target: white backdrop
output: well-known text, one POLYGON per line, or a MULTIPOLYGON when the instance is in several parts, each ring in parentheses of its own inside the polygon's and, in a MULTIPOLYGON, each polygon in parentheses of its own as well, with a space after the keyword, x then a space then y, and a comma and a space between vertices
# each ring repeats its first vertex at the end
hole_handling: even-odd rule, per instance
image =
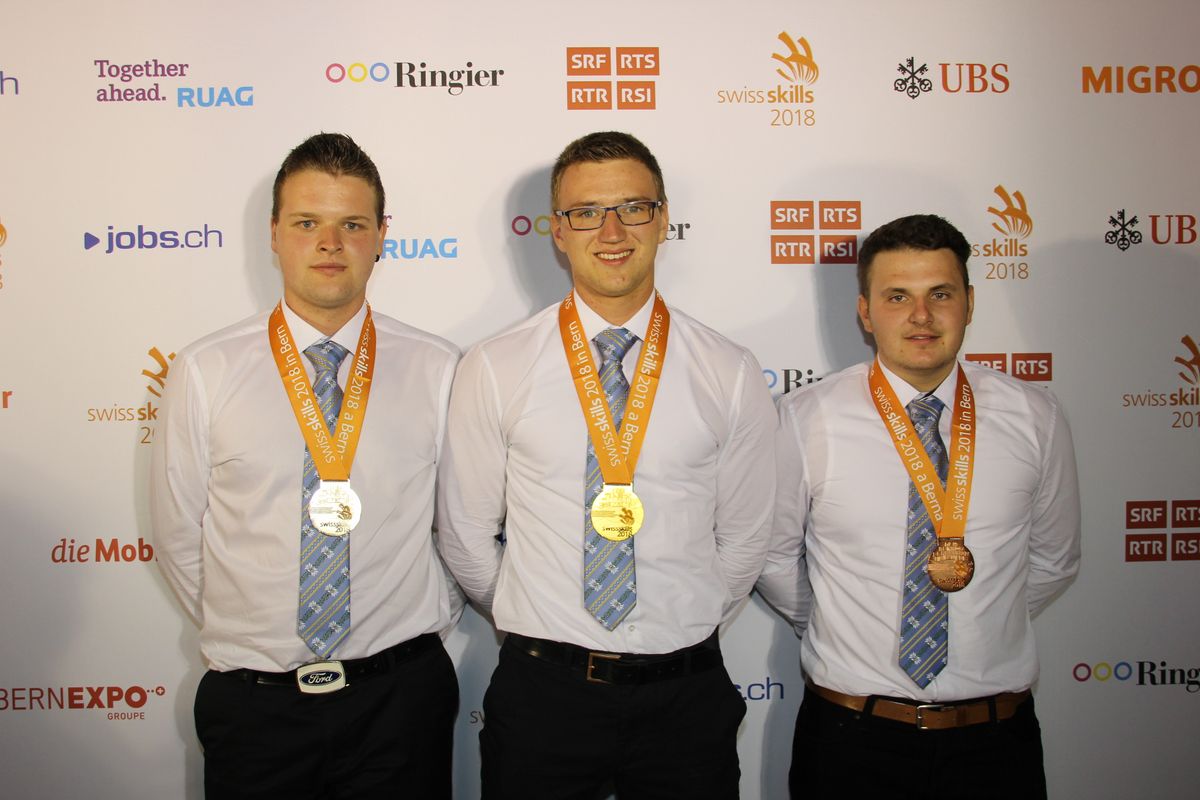
MULTIPOLYGON (((0 494, 2 504, 0 766, 13 797, 199 798, 202 768, 190 708, 201 671, 196 635, 159 578, 150 556, 145 481, 159 388, 173 353, 191 340, 275 303, 281 283, 268 246, 269 183, 287 150, 317 130, 347 131, 376 159, 386 183, 394 247, 377 268, 370 295, 376 308, 467 346, 563 296, 568 276, 546 233, 548 167, 565 142, 593 129, 627 129, 645 140, 663 164, 675 228, 659 255, 659 286, 669 301, 754 350, 776 395, 870 356, 855 320, 853 266, 803 262, 804 245, 852 256, 855 237, 902 213, 944 213, 979 247, 971 266, 978 301, 965 352, 1049 385, 1065 402, 1076 440, 1084 502, 1084 558, 1079 581, 1037 621, 1043 674, 1036 688, 1053 797, 1193 797, 1200 697, 1200 430, 1196 136, 1200 99, 1195 34, 1200 15, 1193 2, 895 2, 583 3, 214 2, 186 5, 121 1, 9 5, 0 22, 0 494), (421 86, 421 73, 470 69, 474 86, 421 86)), ((751 708, 740 737, 744 798, 781 798, 801 685, 793 633, 754 597, 723 633, 723 649, 751 708)), ((459 797, 478 796, 476 733, 497 639, 471 612, 448 640, 463 686, 455 765, 459 797)))

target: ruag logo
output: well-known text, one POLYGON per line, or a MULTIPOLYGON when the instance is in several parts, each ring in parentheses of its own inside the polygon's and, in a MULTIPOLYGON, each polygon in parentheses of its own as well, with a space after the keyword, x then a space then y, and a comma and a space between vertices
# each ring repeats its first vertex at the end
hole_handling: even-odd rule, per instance
POLYGON ((718 105, 743 106, 760 106, 769 109, 769 127, 794 128, 810 128, 816 126, 815 93, 812 87, 821 74, 811 46, 805 37, 794 38, 787 31, 781 31, 776 38, 783 46, 773 50, 770 55, 772 73, 767 74, 773 85, 743 86, 739 88, 721 88, 716 91, 718 105))
POLYGON ((567 110, 655 110, 657 81, 661 66, 659 48, 647 46, 587 46, 566 48, 566 74, 567 110))
POLYGON ((941 62, 937 64, 938 70, 931 73, 928 63, 923 62, 918 66, 918 59, 912 56, 898 63, 897 70, 900 77, 893 79, 893 90, 915 100, 935 89, 934 78, 943 92, 950 94, 1006 93, 1011 85, 1008 76, 1009 65, 1005 63, 941 62))
POLYGON ((189 109, 226 107, 233 108, 254 106, 254 86, 206 85, 198 83, 189 73, 193 66, 187 63, 167 62, 154 58, 143 62, 119 63, 97 58, 92 61, 101 85, 96 92, 96 101, 110 103, 116 102, 125 103, 168 102, 174 88, 175 107, 189 109))
POLYGON ((1127 392, 1122 395, 1122 407, 1128 409, 1164 409, 1170 416, 1170 428, 1194 432, 1200 429, 1200 347, 1191 335, 1185 335, 1180 339, 1181 351, 1173 359, 1180 384, 1169 391, 1157 391, 1150 389, 1134 392, 1127 392))
POLYGON ((14 96, 20 94, 19 85, 19 81, 17 77, 7 73, 2 69, 0 69, 0 97, 11 95, 14 96))
POLYGON ((346 63, 333 62, 327 65, 324 72, 326 80, 331 83, 350 86, 359 85, 390 85, 398 89, 432 89, 456 97, 469 90, 498 87, 505 69, 492 67, 480 67, 471 61, 447 68, 422 61, 398 61, 394 62, 374 61, 369 64, 365 61, 351 61, 346 63))
POLYGON ((102 237, 85 230, 83 237, 83 248, 89 251, 101 243, 105 244, 104 254, 111 254, 119 250, 178 249, 206 249, 212 247, 223 248, 223 233, 218 229, 212 228, 206 223, 203 228, 180 231, 173 229, 159 230, 149 229, 140 224, 133 230, 118 230, 114 225, 108 225, 102 237))
POLYGON ((1200 91, 1200 65, 1191 64, 1178 67, 1170 65, 1100 66, 1081 66, 1081 90, 1083 94, 1106 94, 1127 92, 1141 94, 1170 94, 1181 93, 1194 94, 1200 91))
MULTIPOLYGON (((519 214, 510 221, 510 229, 513 234, 519 237, 534 235, 541 237, 551 236, 551 216, 543 214, 531 216, 523 214, 519 214)), ((682 222, 668 224, 667 241, 685 241, 692 223, 682 222)))
POLYGON ((784 684, 772 680, 770 676, 766 676, 764 680, 745 684, 734 684, 734 687, 746 701, 782 700, 785 696, 785 688, 784 684))
POLYGON ((858 234, 862 226, 861 200, 779 200, 770 202, 770 263, 791 265, 802 264, 854 264, 857 260, 858 234), (799 232, 819 230, 820 234, 799 232))
POLYGON ((990 240, 972 245, 972 257, 985 259, 987 270, 986 279, 1003 279, 1021 280, 1027 279, 1030 273, 1028 240, 1034 226, 1025 198, 1021 191, 1010 192, 1002 185, 997 185, 993 190, 998 202, 986 208, 992 218, 991 227, 1000 237, 993 235, 990 240))
POLYGON ((982 365, 1027 381, 1051 381, 1053 377, 1053 360, 1052 353, 1011 353, 1011 373, 1009 369, 1009 353, 1000 353, 973 353, 964 355, 965 360, 982 365))
POLYGON ((1132 500, 1126 502, 1125 517, 1125 562, 1162 561, 1200 561, 1200 500, 1132 500))
MULTIPOLYGON (((152 400, 147 400, 144 404, 135 406, 114 403, 110 406, 88 408, 86 412, 88 422, 103 422, 136 423, 138 427, 138 441, 142 444, 152 444, 155 432, 159 406, 152 400)), ((149 379, 145 387, 155 398, 160 398, 169 371, 170 363, 177 356, 173 351, 165 357, 157 347, 152 347, 147 352, 153 363, 150 367, 141 371, 141 375, 149 379)))
POLYGON ((1139 660, 1135 662, 1121 661, 1113 663, 1102 661, 1091 664, 1084 662, 1077 663, 1072 670, 1072 676, 1077 682, 1084 683, 1091 681, 1106 683, 1110 681, 1123 684, 1133 681, 1134 685, 1158 687, 1178 686, 1193 694, 1200 692, 1200 668, 1194 667, 1189 668, 1173 666, 1164 661, 1139 660))
POLYGON ((823 379, 824 375, 815 375, 813 369, 787 368, 764 368, 762 371, 768 387, 773 394, 779 395, 786 394, 796 388, 810 385, 823 379))
POLYGON ((38 686, 0 687, 0 712, 13 711, 75 711, 98 712, 111 721, 125 721, 146 720, 146 706, 167 693, 162 684, 152 687, 133 684, 125 686, 117 685, 84 685, 49 687, 38 686))

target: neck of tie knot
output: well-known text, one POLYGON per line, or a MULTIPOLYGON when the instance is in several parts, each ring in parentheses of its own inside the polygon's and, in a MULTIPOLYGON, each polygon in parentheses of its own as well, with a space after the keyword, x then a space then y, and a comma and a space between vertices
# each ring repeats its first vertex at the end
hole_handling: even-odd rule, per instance
POLYGON ((597 346, 605 363, 614 362, 620 363, 634 342, 639 338, 625 328, 609 328, 594 337, 593 341, 597 346))
POLYGON ((906 410, 914 425, 922 433, 936 427, 941 414, 945 407, 944 403, 934 395, 915 398, 906 406, 906 410))
POLYGON ((347 349, 331 339, 311 345, 303 351, 313 365, 318 375, 329 373, 336 375, 341 363, 348 353, 347 349))

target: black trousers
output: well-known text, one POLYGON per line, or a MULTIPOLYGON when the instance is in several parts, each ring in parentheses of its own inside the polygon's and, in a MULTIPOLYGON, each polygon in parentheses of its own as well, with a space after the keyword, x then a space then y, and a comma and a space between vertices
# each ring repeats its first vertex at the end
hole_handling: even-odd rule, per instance
POLYGON ((1032 697, 1025 701, 1008 720, 937 731, 919 730, 913 726, 855 712, 806 691, 796 721, 789 786, 792 798, 809 800, 831 797, 944 798, 1002 798, 1010 800, 1046 797, 1041 736, 1032 697))
POLYGON ((721 664, 696 674, 637 685, 618 686, 587 683, 577 671, 529 656, 506 640, 484 699, 485 724, 480 734, 482 757, 482 791, 484 800, 540 800, 605 797, 613 789, 620 800, 676 798, 696 800, 737 798, 740 774, 736 746, 737 731, 747 706, 721 664))
POLYGON ((286 798, 290 800, 341 798, 450 798, 453 727, 458 705, 458 685, 451 661, 440 643, 385 673, 354 680, 343 690, 323 695, 302 694, 295 686, 261 685, 236 673, 207 672, 199 684, 195 702, 196 728, 205 756, 205 790, 207 800, 230 798, 286 798))

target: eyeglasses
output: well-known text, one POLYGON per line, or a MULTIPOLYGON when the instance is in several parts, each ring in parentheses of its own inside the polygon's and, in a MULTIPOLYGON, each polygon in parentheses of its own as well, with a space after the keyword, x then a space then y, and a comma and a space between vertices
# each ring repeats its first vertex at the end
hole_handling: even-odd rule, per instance
POLYGON ((600 229, 604 224, 608 212, 614 211, 621 223, 627 226, 643 225, 652 221, 656 209, 663 205, 663 201, 638 201, 607 207, 582 207, 565 210, 557 210, 553 212, 555 216, 566 218, 572 230, 581 231, 600 229))

